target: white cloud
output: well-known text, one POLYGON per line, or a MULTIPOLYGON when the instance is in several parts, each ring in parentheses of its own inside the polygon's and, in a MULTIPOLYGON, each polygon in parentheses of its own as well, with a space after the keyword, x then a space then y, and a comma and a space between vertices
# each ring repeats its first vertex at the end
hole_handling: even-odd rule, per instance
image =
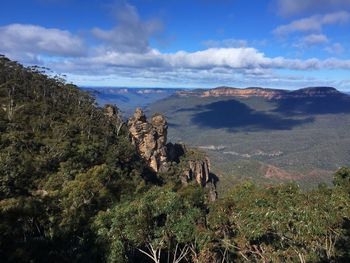
POLYGON ((303 14, 307 12, 321 12, 325 11, 327 12, 341 10, 350 7, 350 0, 275 0, 276 5, 278 14, 284 16, 290 16, 303 14))
POLYGON ((239 39, 225 39, 223 40, 207 40, 202 43, 205 46, 210 48, 225 47, 244 47, 248 46, 248 42, 247 40, 239 39))
POLYGON ((325 48, 325 51, 329 52, 329 53, 338 55, 342 54, 345 50, 343 46, 339 43, 336 43, 332 44, 332 45, 325 48))
POLYGON ((159 76, 166 73, 190 70, 190 71, 203 72, 213 70, 213 72, 230 72, 230 74, 240 73, 245 74, 264 75, 272 70, 281 69, 304 71, 330 69, 350 69, 350 60, 343 60, 332 58, 321 60, 314 58, 304 60, 281 57, 269 57, 255 49, 246 47, 247 48, 212 48, 195 52, 189 52, 181 51, 174 53, 161 53, 155 49, 143 54, 139 53, 123 53, 112 51, 105 53, 95 54, 95 56, 73 59, 68 59, 63 63, 56 63, 52 67, 65 72, 75 72, 81 74, 119 74, 124 71, 156 72, 159 76))
POLYGON ((264 54, 257 51, 255 48, 212 48, 200 51, 190 53, 188 52, 181 51, 174 54, 165 54, 164 59, 173 67, 202 68, 225 67, 238 69, 249 68, 256 68, 263 64, 265 59, 264 54))
POLYGON ((338 12, 330 13, 325 15, 321 17, 321 23, 324 25, 337 24, 341 24, 345 23, 349 21, 350 16, 349 12, 344 11, 340 11, 338 12))
POLYGON ((272 87, 285 86, 303 86, 310 82, 328 84, 319 80, 311 80, 301 76, 312 71, 316 71, 340 69, 350 70, 350 60, 343 60, 332 58, 324 60, 313 58, 305 60, 293 59, 282 57, 270 57, 254 48, 244 47, 240 48, 212 48, 194 52, 181 51, 173 53, 162 53, 153 49, 143 53, 129 53, 101 50, 90 50, 87 56, 77 57, 69 57, 59 61, 52 60, 44 61, 44 65, 59 73, 63 73, 69 76, 69 80, 81 85, 90 85, 94 83, 98 85, 118 85, 183 86, 202 87, 219 84, 226 85, 232 84, 245 86, 256 85, 272 87), (276 72, 292 72, 287 75, 276 72))
POLYGON ((307 45, 313 45, 320 44, 328 42, 328 37, 322 34, 310 34, 312 35, 305 36, 302 41, 307 45))
MULTIPOLYGON (((90 31, 98 42, 97 46, 85 46, 83 39, 67 31, 31 25, 15 24, 0 27, 0 53, 16 58, 21 62, 41 63, 60 73, 65 73, 70 76, 70 80, 79 80, 78 84, 98 81, 113 81, 117 83, 141 83, 153 83, 162 86, 167 83, 185 85, 192 83, 218 83, 222 84, 239 83, 243 85, 265 85, 273 83, 277 85, 296 83, 306 83, 311 80, 299 75, 308 71, 342 69, 350 70, 350 60, 343 60, 332 58, 323 60, 312 58, 304 60, 281 57, 270 57, 257 49, 247 46, 253 43, 238 39, 228 39, 220 41, 211 40, 204 43, 208 48, 194 52, 180 51, 169 53, 163 53, 151 47, 149 42, 151 38, 162 30, 162 23, 157 20, 142 20, 133 6, 129 5, 123 1, 118 6, 115 12, 117 21, 116 26, 111 29, 94 28, 90 31), (284 70, 298 74, 282 75, 275 73, 284 70)), ((305 44, 310 45, 324 43, 328 41, 327 37, 320 33, 324 25, 343 23, 349 21, 349 12, 339 12, 326 15, 313 16, 306 19, 297 20, 288 25, 281 26, 276 30, 278 34, 287 34, 298 31, 312 32, 301 40, 305 44)), ((327 51, 335 53, 340 49, 340 44, 327 47, 327 51)))
POLYGON ((102 75, 98 76, 74 74, 69 77, 77 84, 88 86, 94 83, 105 86, 113 86, 117 85, 126 86, 171 87, 195 87, 199 88, 210 87, 214 87, 218 85, 236 86, 240 87, 255 86, 277 88, 298 88, 312 85, 329 86, 334 86, 340 88, 348 87, 348 83, 327 79, 323 79, 304 76, 304 72, 283 73, 279 73, 267 70, 263 72, 245 72, 233 71, 229 69, 219 69, 216 68, 212 69, 197 70, 193 69, 177 69, 172 71, 160 72, 149 69, 137 71, 125 69, 116 69, 112 72, 106 72, 102 75))
POLYGON ((74 35, 67 31, 53 28, 45 28, 40 26, 24 24, 12 24, 0 27, 0 52, 3 53, 17 55, 17 57, 21 57, 21 56, 34 59, 39 54, 45 55, 66 56, 72 57, 73 56, 82 56, 86 50, 82 39, 74 35))
POLYGON ((313 46, 327 43, 329 40, 327 36, 323 34, 310 34, 300 39, 294 44, 292 45, 295 47, 305 49, 313 46))
POLYGON ((149 38, 163 29, 161 21, 155 19, 146 21, 141 20, 135 7, 130 5, 123 1, 124 2, 117 2, 116 6, 114 6, 116 21, 117 19, 117 25, 113 28, 109 30, 105 30, 97 27, 92 30, 92 34, 99 40, 101 40, 103 45, 112 50, 123 52, 134 52, 141 53, 149 51, 149 38))
MULTIPOLYGON (((281 78, 275 78, 275 70, 305 71, 316 70, 350 69, 350 60, 343 60, 332 58, 321 60, 314 58, 304 60, 281 57, 270 57, 256 49, 251 47, 210 48, 194 52, 179 51, 172 53, 162 53, 158 50, 149 48, 142 53, 138 52, 124 52, 108 49, 104 47, 94 48, 90 47, 84 54, 80 49, 84 48, 82 40, 69 32, 56 29, 48 29, 31 25, 9 25, 0 28, 3 37, 0 39, 2 52, 19 56, 23 60, 27 56, 34 61, 37 55, 50 54, 49 59, 43 56, 42 64, 62 73, 79 76, 110 76, 115 79, 146 79, 153 82, 185 83, 187 81, 226 83, 230 81, 253 81, 250 83, 271 82, 281 78), (18 32, 18 37, 22 41, 15 42, 14 34, 18 32), (54 55, 67 57, 56 60, 54 55), (15 29, 9 33, 8 29, 15 29)), ((305 39, 311 43, 326 41, 326 37, 319 35, 311 35, 305 39)), ((290 76, 286 81, 291 82, 290 76)))
POLYGON ((273 30, 273 33, 277 35, 287 35, 291 33, 298 32, 321 32, 324 25, 343 24, 350 20, 350 13, 343 11, 339 11, 341 12, 337 12, 324 15, 315 15, 308 18, 299 19, 291 22, 290 24, 280 26, 273 30))

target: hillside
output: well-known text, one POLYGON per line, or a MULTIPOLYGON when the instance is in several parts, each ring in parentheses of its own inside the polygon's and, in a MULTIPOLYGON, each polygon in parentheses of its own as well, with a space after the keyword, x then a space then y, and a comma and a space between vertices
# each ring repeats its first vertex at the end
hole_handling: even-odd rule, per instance
POLYGON ((215 189, 213 185, 209 189, 210 179, 209 161, 203 153, 178 145, 167 142, 167 128, 166 121, 162 115, 156 114, 149 123, 140 109, 126 124, 122 119, 117 107, 111 105, 101 108, 96 104, 94 98, 74 85, 65 83, 61 78, 46 76, 39 67, 27 68, 0 55, 0 248, 0 257, 2 262, 122 262, 128 258, 130 262, 148 262, 144 255, 134 250, 145 248, 149 235, 130 248, 130 241, 125 241, 125 250, 120 251, 119 258, 111 260, 111 255, 116 253, 115 248, 110 248, 107 241, 109 237, 105 236, 108 223, 101 224, 105 213, 112 209, 125 205, 131 209, 133 202, 147 201, 146 206, 153 206, 153 215, 149 214, 149 222, 143 217, 143 223, 138 225, 153 231, 159 231, 152 224, 158 220, 161 227, 165 219, 159 219, 159 209, 169 210, 169 206, 177 206, 171 218, 181 222, 179 216, 188 213, 195 213, 188 217, 194 228, 198 217, 202 217, 209 201, 216 198, 215 189), (164 205, 149 200, 153 194, 162 198, 171 198, 164 205), (204 208, 197 208, 201 203, 204 208))
POLYGON ((241 89, 222 87, 210 90, 182 91, 175 95, 153 104, 148 108, 149 112, 164 112, 169 119, 169 137, 174 141, 180 141, 206 150, 212 160, 214 172, 221 176, 221 181, 226 185, 245 178, 251 178, 259 182, 271 182, 291 180, 296 180, 306 187, 314 186, 321 182, 330 183, 332 172, 342 166, 350 164, 350 138, 346 129, 350 124, 350 97, 332 88, 324 87, 308 88, 292 91, 255 88, 241 89))
POLYGON ((26 68, 4 57, 0 57, 0 230, 0 259, 9 262, 44 262, 48 260, 55 262, 67 262, 70 257, 84 261, 95 261, 101 255, 94 250, 93 237, 89 224, 92 218, 100 210, 105 210, 113 204, 127 198, 145 183, 142 178, 152 180, 152 176, 132 145, 124 127, 118 134, 117 129, 120 123, 119 118, 111 118, 101 109, 96 106, 93 98, 73 85, 63 83, 60 78, 51 78, 41 73, 40 67, 26 68))
MULTIPOLYGON (((302 191, 296 183, 265 187, 248 181, 227 188, 227 195, 216 198, 209 161, 205 153, 179 144, 167 143, 167 122, 165 117, 158 113, 149 118, 138 108, 127 123, 123 122, 116 107, 112 105, 101 108, 97 106, 93 98, 73 85, 64 83, 61 78, 51 78, 42 73, 38 67, 26 68, 4 57, 0 57, 0 252, 1 262, 117 262, 123 263, 152 262, 156 263, 169 262, 183 263, 255 262, 270 260, 274 262, 349 262, 350 223, 350 170, 344 167, 335 173, 333 187, 322 186, 311 191, 302 191)), ((276 169, 270 166, 269 175, 275 173, 276 169)))

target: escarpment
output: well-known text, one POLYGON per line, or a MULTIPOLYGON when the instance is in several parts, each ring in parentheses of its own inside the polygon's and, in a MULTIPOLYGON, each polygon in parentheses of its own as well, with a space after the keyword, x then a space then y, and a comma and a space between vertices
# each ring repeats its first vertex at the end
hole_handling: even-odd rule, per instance
POLYGON ((194 180, 200 185, 204 187, 213 182, 213 179, 210 172, 210 164, 209 160, 204 153, 200 153, 192 149, 190 150, 186 148, 186 146, 179 144, 167 143, 167 131, 168 127, 166 119, 163 115, 157 113, 153 115, 149 123, 144 113, 139 107, 128 121, 127 125, 129 130, 132 142, 136 147, 140 155, 148 164, 151 169, 156 172, 166 172, 173 162, 180 164, 182 170, 181 181, 185 184, 194 180))
POLYGON ((188 96, 207 97, 236 97, 241 98, 258 97, 262 97, 269 100, 273 99, 276 100, 290 99, 301 98, 312 98, 335 97, 349 97, 332 87, 311 87, 290 91, 292 90, 273 89, 263 88, 257 87, 245 88, 219 87, 211 89, 205 90, 200 90, 178 91, 177 94, 184 97, 188 96))

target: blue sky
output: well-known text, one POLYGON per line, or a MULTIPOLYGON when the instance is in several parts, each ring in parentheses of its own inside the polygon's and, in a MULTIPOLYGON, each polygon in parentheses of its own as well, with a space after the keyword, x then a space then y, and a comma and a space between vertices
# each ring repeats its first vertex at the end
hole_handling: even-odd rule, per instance
POLYGON ((239 87, 258 86, 291 89, 321 85, 333 86, 341 90, 350 90, 350 0, 257 0, 253 1, 241 0, 116 0, 85 0, 13 0, 2 3, 0 22, 0 53, 27 65, 38 65, 48 67, 56 72, 67 75, 67 81, 84 86, 183 87, 205 88, 226 85, 239 87))

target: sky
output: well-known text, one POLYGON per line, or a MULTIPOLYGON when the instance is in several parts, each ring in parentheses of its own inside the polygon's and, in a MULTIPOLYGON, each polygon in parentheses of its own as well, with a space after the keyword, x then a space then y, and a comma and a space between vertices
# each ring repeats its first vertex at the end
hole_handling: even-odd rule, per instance
POLYGON ((81 86, 166 87, 212 88, 218 86, 249 87, 262 87, 288 89, 294 89, 311 86, 332 86, 344 91, 350 91, 350 0, 165 0, 12 0, 2 2, 0 13, 0 53, 25 65, 37 65, 49 68, 55 72, 66 76, 67 81, 81 86))

